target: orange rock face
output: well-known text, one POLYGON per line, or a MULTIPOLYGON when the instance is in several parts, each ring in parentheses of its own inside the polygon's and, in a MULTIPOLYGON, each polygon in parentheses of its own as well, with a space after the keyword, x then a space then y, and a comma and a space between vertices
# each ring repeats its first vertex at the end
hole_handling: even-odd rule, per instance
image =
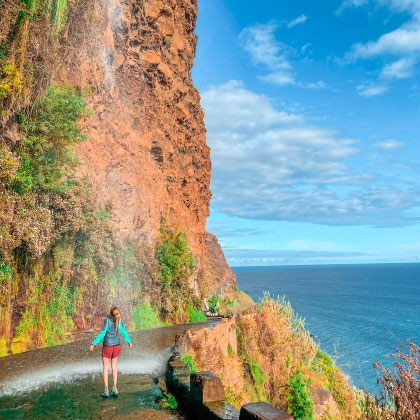
POLYGON ((196 45, 194 30, 197 13, 197 0, 104 0, 97 9, 84 40, 69 52, 59 73, 59 78, 63 81, 91 92, 87 102, 93 113, 87 123, 88 141, 77 146, 76 152, 83 160, 80 175, 89 177, 102 203, 112 199, 114 212, 118 219, 122 236, 139 238, 153 245, 159 232, 161 217, 166 216, 185 230, 192 250, 196 256, 197 266, 203 267, 205 248, 205 222, 209 213, 211 165, 209 151, 205 138, 205 129, 198 91, 193 85, 190 74, 196 45))

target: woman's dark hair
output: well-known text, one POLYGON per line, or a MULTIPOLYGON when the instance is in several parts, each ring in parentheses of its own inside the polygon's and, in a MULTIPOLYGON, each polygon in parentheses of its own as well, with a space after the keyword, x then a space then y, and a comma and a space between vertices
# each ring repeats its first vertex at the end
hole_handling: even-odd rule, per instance
POLYGON ((120 326, 120 317, 119 310, 116 306, 112 306, 110 310, 110 313, 113 318, 117 330, 118 330, 120 326))

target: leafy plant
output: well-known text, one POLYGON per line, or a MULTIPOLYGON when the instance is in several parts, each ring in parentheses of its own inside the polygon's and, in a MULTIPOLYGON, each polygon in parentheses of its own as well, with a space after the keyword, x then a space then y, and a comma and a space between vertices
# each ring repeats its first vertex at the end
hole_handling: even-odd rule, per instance
POLYGON ((56 34, 60 31, 61 24, 65 22, 67 18, 66 13, 67 4, 67 0, 54 0, 53 8, 52 13, 52 20, 54 24, 54 30, 56 34))
POLYGON ((132 321, 136 330, 141 330, 159 327, 166 325, 165 323, 161 321, 156 313, 155 309, 149 303, 145 301, 141 301, 136 307, 132 315, 132 321))
POLYGON ((290 389, 289 393, 287 394, 288 404, 288 410, 295 420, 313 420, 314 416, 314 405, 309 391, 307 387, 308 380, 305 379, 299 370, 297 370, 288 381, 287 384, 290 389))
POLYGON ((20 95, 22 91, 23 87, 22 77, 20 72, 13 62, 7 61, 3 66, 0 72, 0 98, 6 98, 12 95, 20 95))
POLYGON ((189 368, 190 372, 190 373, 197 372, 197 367, 194 363, 193 358, 191 354, 185 354, 180 357, 180 360, 187 364, 189 368))
POLYGON ((169 316, 183 319, 187 305, 193 306, 196 310, 201 306, 193 299, 193 292, 189 285, 189 280, 195 269, 195 265, 193 253, 189 250, 185 233, 176 226, 170 226, 165 219, 160 229, 160 235, 155 252, 155 257, 160 267, 157 277, 157 283, 161 285, 162 306, 168 311, 169 316))
POLYGON ((0 283, 11 278, 13 272, 11 267, 10 262, 3 261, 2 262, 0 258, 0 283))
POLYGON ((221 302, 221 296, 218 294, 216 294, 208 298, 209 311, 212 313, 217 313, 219 308, 220 300, 221 302))
POLYGON ((258 396, 258 400, 265 401, 267 400, 264 395, 264 386, 266 378, 260 365, 258 361, 254 360, 248 356, 244 352, 242 355, 244 356, 249 366, 253 382, 253 384, 258 396))
POLYGON ((234 356, 234 352, 231 344, 229 342, 228 347, 228 354, 231 358, 232 357, 234 356))
POLYGON ((237 407, 240 406, 241 402, 243 398, 240 394, 236 394, 234 390, 229 386, 227 386, 225 391, 226 395, 226 402, 233 405, 237 407))
POLYGON ((16 152, 20 155, 21 164, 14 179, 10 180, 10 187, 15 191, 21 194, 27 191, 35 191, 39 193, 45 193, 55 191, 68 185, 64 182, 80 161, 73 156, 73 145, 86 139, 78 121, 89 115, 84 97, 74 89, 53 84, 47 91, 46 96, 35 105, 33 118, 28 118, 23 126, 26 135, 18 144, 16 152))
POLYGON ((170 410, 176 410, 178 406, 178 404, 175 398, 171 393, 166 393, 168 394, 165 394, 162 400, 162 404, 163 408, 170 410))
POLYGON ((196 309, 190 305, 187 305, 187 319, 188 323, 201 322, 205 322, 206 320, 206 318, 202 311, 196 309))

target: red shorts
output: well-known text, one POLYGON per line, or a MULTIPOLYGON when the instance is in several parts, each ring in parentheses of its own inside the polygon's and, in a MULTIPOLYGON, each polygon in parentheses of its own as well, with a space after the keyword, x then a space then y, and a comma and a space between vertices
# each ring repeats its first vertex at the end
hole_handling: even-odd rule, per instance
POLYGON ((113 346, 103 346, 102 355, 103 357, 110 358, 117 358, 119 355, 121 351, 121 347, 120 345, 117 345, 113 346))

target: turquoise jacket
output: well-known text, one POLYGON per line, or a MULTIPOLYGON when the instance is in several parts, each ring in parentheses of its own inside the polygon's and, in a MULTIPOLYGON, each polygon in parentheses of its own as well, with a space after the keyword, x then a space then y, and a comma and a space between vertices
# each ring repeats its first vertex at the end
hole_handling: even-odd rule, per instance
POLYGON ((112 315, 108 315, 103 321, 101 330, 99 334, 92 342, 93 346, 97 344, 103 339, 104 340, 103 345, 106 346, 112 346, 119 345, 120 343, 119 331, 121 332, 126 342, 130 344, 130 339, 121 319, 120 322, 120 327, 117 331, 112 315))

